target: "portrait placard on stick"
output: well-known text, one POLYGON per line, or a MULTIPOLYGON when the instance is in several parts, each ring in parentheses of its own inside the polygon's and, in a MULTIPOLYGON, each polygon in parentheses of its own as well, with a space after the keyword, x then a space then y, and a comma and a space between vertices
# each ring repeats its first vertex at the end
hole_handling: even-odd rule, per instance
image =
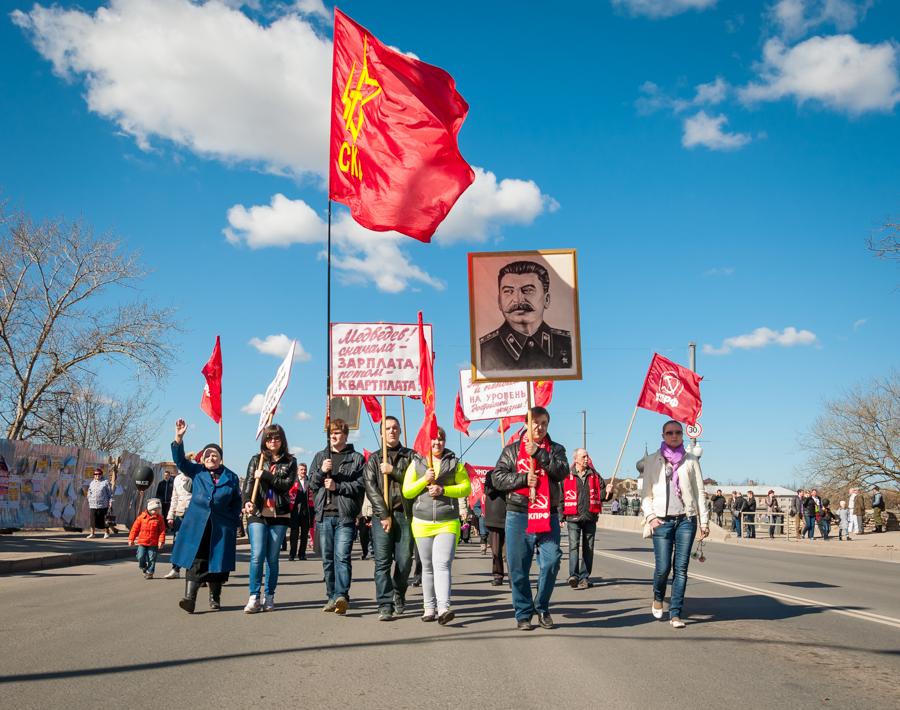
POLYGON ((504 381, 569 380, 582 379, 576 249, 531 251, 468 253, 471 356, 473 382, 504 381))

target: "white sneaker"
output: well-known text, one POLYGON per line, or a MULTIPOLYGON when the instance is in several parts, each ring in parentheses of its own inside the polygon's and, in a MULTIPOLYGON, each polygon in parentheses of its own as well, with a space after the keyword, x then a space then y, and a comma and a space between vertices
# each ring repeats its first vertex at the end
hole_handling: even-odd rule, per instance
POLYGON ((91 539, 97 537, 92 533, 87 536, 87 539, 91 539))
POLYGON ((255 613, 260 612, 261 608, 259 604, 257 595, 250 595, 248 603, 244 609, 244 613, 255 613))
POLYGON ((275 610, 274 599, 274 594, 265 594, 264 601, 263 610, 267 612, 275 610))
POLYGON ((657 619, 662 619, 663 615, 663 609, 661 605, 658 609, 655 606, 655 601, 651 606, 651 611, 653 616, 657 619))
POLYGON ((106 532, 103 537, 105 538, 103 539, 108 539, 110 536, 108 532, 106 532))
POLYGON ((671 624, 674 628, 685 628, 685 624, 681 619, 677 618, 673 618, 669 620, 671 624))
POLYGON ((180 578, 180 573, 176 570, 172 569, 169 573, 164 576, 164 579, 176 579, 180 578))

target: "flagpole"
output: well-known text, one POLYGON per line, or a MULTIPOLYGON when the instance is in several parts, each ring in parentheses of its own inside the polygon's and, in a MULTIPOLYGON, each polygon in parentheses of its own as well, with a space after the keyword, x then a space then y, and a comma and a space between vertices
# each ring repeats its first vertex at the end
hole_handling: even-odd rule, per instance
POLYGON ((623 445, 618 458, 610 484, 610 485, 614 485, 615 480, 617 471, 631 430, 639 405, 636 405, 635 409, 630 422, 623 445))
POLYGON ((501 440, 501 450, 506 447, 505 434, 506 430, 504 426, 505 422, 503 417, 500 418, 501 440))
POLYGON ((402 423, 404 442, 404 447, 408 449, 407 441, 406 426, 404 396, 400 396, 401 404, 402 423))
MULTIPOLYGON (((533 437, 532 426, 532 407, 531 388, 529 385, 526 389, 527 393, 527 427, 528 441, 532 442, 533 437)), ((529 500, 533 505, 536 501, 536 487, 529 487, 529 500)), ((529 455, 529 473, 534 474, 534 457, 529 455)))
POLYGON ((331 275, 331 226, 332 210, 331 206, 332 202, 329 197, 328 206, 327 249, 327 295, 326 318, 327 322, 326 327, 326 389, 326 450, 331 459, 330 432, 331 368, 331 275))
POLYGON ((223 437, 223 429, 222 418, 220 414, 219 429, 220 447, 224 452, 223 437))
MULTIPOLYGON (((386 427, 386 397, 382 395, 381 402, 382 409, 381 426, 382 450, 382 464, 387 464, 386 427)), ((388 512, 388 527, 386 532, 390 532, 391 518, 391 513, 389 477, 386 471, 383 475, 384 495, 385 502, 388 512)))

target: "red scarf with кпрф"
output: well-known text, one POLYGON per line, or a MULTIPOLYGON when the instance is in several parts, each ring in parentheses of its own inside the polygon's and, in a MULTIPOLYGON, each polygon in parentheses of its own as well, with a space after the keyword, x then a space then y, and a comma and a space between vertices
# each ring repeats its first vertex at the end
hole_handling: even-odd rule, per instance
MULTIPOLYGON (((570 472, 564 483, 564 515, 577 515, 577 483, 574 473, 570 472)), ((589 511, 593 514, 597 514, 601 512, 602 508, 599 476, 595 471, 589 470, 587 476, 587 481, 589 493, 589 511)))
MULTIPOLYGON (((534 503, 529 500, 528 511, 528 525, 526 533, 550 532, 550 491, 548 474, 535 458, 534 460, 534 471, 539 477, 534 503)), ((519 451, 517 459, 517 472, 526 474, 530 473, 532 457, 526 452, 526 439, 524 435, 520 440, 519 451)), ((549 453, 550 449, 549 439, 546 435, 538 446, 549 453)), ((527 486, 514 492, 529 498, 530 490, 527 486)))

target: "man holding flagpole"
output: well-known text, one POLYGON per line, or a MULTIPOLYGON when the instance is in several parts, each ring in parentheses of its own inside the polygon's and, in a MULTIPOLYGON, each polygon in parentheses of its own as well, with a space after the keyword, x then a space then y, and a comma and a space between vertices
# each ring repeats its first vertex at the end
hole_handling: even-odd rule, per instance
POLYGON ((550 414, 544 407, 536 406, 531 409, 531 429, 519 439, 504 448, 492 475, 494 489, 507 492, 507 506, 505 534, 514 608, 518 630, 532 630, 532 616, 537 613, 541 628, 553 628, 553 622, 549 612, 549 602, 560 567, 560 484, 568 476, 569 469, 564 446, 552 441, 548 433, 550 414), (536 550, 539 573, 536 597, 532 597, 530 570, 536 550), (534 501, 529 500, 529 489, 535 489, 534 501))

